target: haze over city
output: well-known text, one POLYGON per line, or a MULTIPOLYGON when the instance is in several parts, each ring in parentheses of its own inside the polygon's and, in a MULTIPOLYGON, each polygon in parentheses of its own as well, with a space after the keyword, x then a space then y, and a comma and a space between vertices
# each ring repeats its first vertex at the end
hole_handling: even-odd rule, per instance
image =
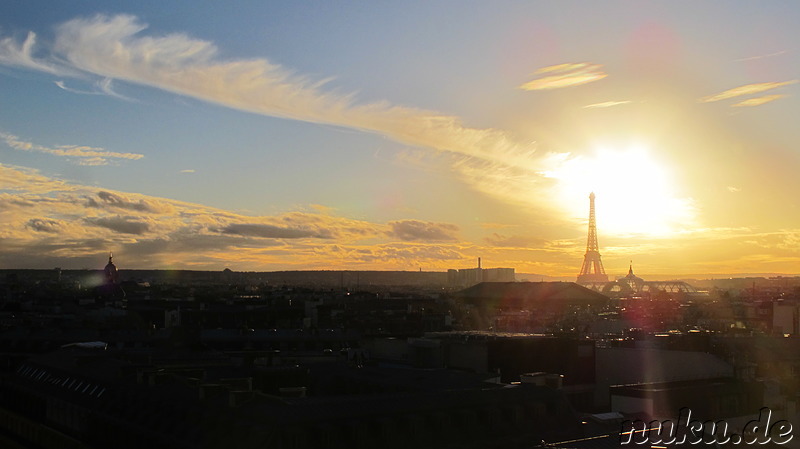
POLYGON ((65 3, 17 0, 0 3, 0 268, 97 268, 110 251, 121 268, 141 268, 256 271, 321 269, 438 271, 473 266, 479 256, 487 267, 513 267, 520 273, 575 277, 586 249, 589 192, 596 193, 597 231, 605 269, 611 275, 625 274, 632 260, 638 272, 656 277, 799 273, 799 264, 797 128, 800 6, 794 3, 730 2, 437 2, 356 3, 304 2, 235 2, 197 9, 197 2, 65 3))

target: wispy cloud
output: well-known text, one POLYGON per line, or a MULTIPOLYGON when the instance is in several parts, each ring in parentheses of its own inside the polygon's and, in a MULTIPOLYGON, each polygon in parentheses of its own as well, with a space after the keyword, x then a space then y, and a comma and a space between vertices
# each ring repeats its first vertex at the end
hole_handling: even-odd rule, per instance
POLYGON ((94 90, 83 90, 70 87, 67 86, 65 81, 61 80, 54 81, 54 84, 61 89, 71 93, 83 95, 106 95, 128 101, 136 101, 132 99, 116 92, 113 88, 113 80, 109 78, 104 78, 93 83, 94 90))
POLYGON ((781 55, 788 53, 788 51, 784 50, 767 54, 737 59, 734 60, 734 62, 742 62, 762 59, 781 55))
POLYGON ((586 109, 602 108, 606 108, 623 105, 633 103, 629 100, 624 100, 622 101, 610 101, 592 104, 584 106, 582 107, 586 109))
POLYGON ((68 158, 80 165, 107 165, 113 159, 118 159, 137 160, 142 158, 143 154, 114 152, 99 148, 86 146, 70 145, 61 145, 51 148, 25 141, 11 134, 0 132, 0 138, 10 147, 16 150, 38 152, 68 158))
POLYGON ((714 102, 742 96, 753 95, 761 93, 770 90, 794 84, 798 82, 798 80, 789 80, 791 81, 777 82, 770 82, 749 84, 726 90, 718 94, 708 96, 700 98, 698 102, 714 102))
POLYGON ((111 17, 99 15, 89 19, 78 19, 67 22, 57 28, 53 56, 67 61, 72 68, 110 79, 116 79, 149 86, 238 109, 266 115, 342 126, 380 133, 401 142, 492 159, 498 150, 512 151, 514 144, 499 130, 467 128, 457 118, 427 111, 384 103, 354 104, 352 95, 322 90, 329 80, 313 81, 265 59, 225 60, 219 57, 217 48, 211 43, 179 34, 158 37, 142 36, 147 27, 132 16, 120 15, 111 17))
POLYGON ((535 79, 521 85, 520 88, 524 90, 543 90, 563 88, 576 86, 596 81, 604 78, 608 75, 602 71, 602 65, 591 63, 565 63, 538 69, 534 74, 541 76, 535 79))
POLYGON ((197 172, 193 169, 184 169, 179 171, 181 172, 179 173, 187 174, 191 174, 197 172))
POLYGON ((63 80, 59 80, 54 82, 55 85, 61 89, 71 93, 82 95, 100 95, 101 93, 96 91, 84 90, 77 89, 67 86, 63 80))
MULTIPOLYGON (((19 45, 8 37, 0 51, 0 63, 31 68, 56 66, 64 69, 49 73, 77 73, 81 77, 97 77, 139 84, 249 112, 377 133, 402 143, 457 155, 451 162, 450 169, 471 171, 461 175, 465 182, 483 181, 481 186, 490 194, 506 199, 498 191, 515 192, 513 186, 486 186, 486 178, 503 185, 508 170, 520 170, 528 180, 540 179, 543 170, 533 144, 521 144, 501 130, 489 128, 482 129, 465 126, 458 117, 384 102, 355 103, 354 94, 342 93, 327 87, 331 80, 313 80, 264 59, 237 59, 223 58, 213 43, 178 34, 159 36, 145 35, 146 25, 130 15, 98 16, 72 20, 57 27, 53 45, 37 46, 34 37, 19 45), (477 178, 471 174, 476 167, 493 172, 477 178)), ((605 77, 596 64, 571 64, 540 69, 550 77, 547 85, 573 85, 605 77)))
POLYGON ((62 67, 58 64, 50 63, 34 57, 33 53, 37 38, 35 33, 29 32, 26 37, 22 42, 18 42, 10 37, 0 39, 0 64, 44 72, 57 75, 64 74, 76 75, 76 72, 62 67))
POLYGON ((773 95, 769 95, 755 98, 751 98, 731 105, 733 107, 750 107, 762 105, 776 100, 782 98, 786 97, 786 95, 778 94, 773 95))
POLYGON ((232 223, 218 230, 219 233, 263 238, 282 239, 317 238, 329 239, 334 237, 334 233, 327 229, 301 228, 293 227, 279 226, 268 224, 246 223, 232 223))

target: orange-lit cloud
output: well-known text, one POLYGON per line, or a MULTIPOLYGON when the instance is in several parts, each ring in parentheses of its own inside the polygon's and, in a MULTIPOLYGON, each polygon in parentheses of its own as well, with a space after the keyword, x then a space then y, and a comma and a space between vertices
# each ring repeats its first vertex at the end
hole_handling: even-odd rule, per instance
POLYGON ((749 107, 762 105, 776 100, 782 98, 786 97, 786 95, 778 94, 773 95, 769 95, 755 98, 751 98, 731 105, 733 107, 749 107))
POLYGON ((143 154, 129 153, 123 153, 108 151, 104 149, 86 146, 70 145, 61 145, 53 148, 49 148, 44 146, 21 140, 16 136, 6 133, 0 132, 0 138, 11 148, 21 151, 30 151, 44 153, 57 156, 65 157, 75 162, 80 165, 107 165, 111 159, 118 159, 137 160, 142 158, 143 154))
POLYGON ((39 174, 38 171, 23 167, 16 167, 0 164, 0 191, 6 191, 32 193, 34 194, 46 192, 68 190, 74 189, 70 185, 60 180, 53 179, 39 174))
MULTIPOLYGON (((453 224, 409 219, 378 223, 339 216, 324 207, 325 213, 296 211, 269 216, 250 216, 197 204, 64 182, 21 167, 0 165, 0 267, 62 268, 100 268, 110 250, 125 268, 159 268, 261 270, 304 269, 364 269, 441 270, 474 266, 476 257, 483 256, 484 266, 515 267, 518 272, 573 276, 578 271, 585 245, 583 237, 550 241, 539 235, 496 231, 497 226, 476 224, 479 234, 473 242, 458 235, 467 230, 453 224)), ((666 239, 649 238, 645 241, 602 234, 601 248, 607 272, 624 274, 632 257, 643 267, 660 265, 662 258, 680 258, 680 269, 688 273, 734 273, 764 264, 777 271, 800 261, 800 230, 761 233, 745 228, 694 228, 666 239)))
POLYGON ((798 82, 798 80, 789 80, 791 81, 779 82, 770 82, 749 84, 730 89, 727 90, 718 94, 703 97, 698 100, 701 102, 714 102, 724 100, 741 96, 752 95, 778 88, 794 84, 798 82))
POLYGON ((137 266, 171 266, 217 268, 228 266, 261 268, 298 266, 327 268, 354 264, 375 268, 406 267, 410 264, 423 264, 443 269, 459 263, 463 256, 456 225, 414 220, 399 220, 386 223, 375 223, 332 215, 332 209, 319 205, 309 206, 314 212, 294 211, 272 216, 249 216, 196 204, 69 183, 46 177, 31 169, 0 165, 0 242, 5 250, 0 255, 0 267, 88 266, 97 255, 112 251, 137 266))
POLYGON ((402 220, 388 223, 391 228, 388 234, 404 241, 454 241, 458 240, 456 234, 459 229, 456 225, 445 223, 439 223, 427 222, 416 220, 402 220))
POLYGON ((567 63, 541 68, 534 72, 535 75, 545 75, 530 81, 521 85, 520 88, 524 90, 540 90, 555 89, 575 86, 585 84, 605 78, 608 75, 602 71, 602 66, 598 64, 588 63, 567 63))

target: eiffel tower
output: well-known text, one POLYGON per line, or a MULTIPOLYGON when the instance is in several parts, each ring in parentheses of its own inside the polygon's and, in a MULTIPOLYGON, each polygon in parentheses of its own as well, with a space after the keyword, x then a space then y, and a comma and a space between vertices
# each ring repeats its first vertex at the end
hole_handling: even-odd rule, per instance
POLYGON ((600 255, 597 237, 595 210, 595 194, 592 192, 589 196, 590 201, 589 224, 587 247, 582 267, 580 273, 577 278, 577 282, 581 284, 603 283, 608 281, 608 276, 605 274, 600 255))

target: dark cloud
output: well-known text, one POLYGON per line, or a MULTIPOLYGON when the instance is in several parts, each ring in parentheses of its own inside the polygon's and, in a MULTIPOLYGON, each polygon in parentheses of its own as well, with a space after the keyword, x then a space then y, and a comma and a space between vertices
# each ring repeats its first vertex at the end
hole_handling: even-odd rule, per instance
POLYGON ((265 238, 287 239, 310 238, 322 238, 327 239, 335 237, 330 230, 324 229, 310 229, 282 227, 265 224, 251 224, 241 223, 239 224, 230 224, 222 228, 218 229, 218 232, 225 234, 265 238))
POLYGON ((26 223, 26 227, 38 232, 55 233, 59 233, 62 229, 62 224, 56 220, 36 218, 30 220, 26 223))
POLYGON ((157 203, 141 199, 137 201, 133 201, 123 196, 105 191, 100 191, 96 194, 100 201, 90 197, 87 200, 86 207, 102 208, 111 207, 132 210, 142 212, 158 213, 163 212, 163 207, 157 203))
POLYGON ((390 222, 391 229, 388 233, 390 236, 398 238, 404 241, 454 241, 458 240, 455 234, 459 229, 456 225, 445 223, 426 222, 415 220, 402 220, 400 221, 390 222))
POLYGON ((129 217, 116 216, 115 217, 89 218, 83 219, 88 223, 93 225, 110 229, 117 232, 129 234, 140 235, 145 233, 150 230, 150 226, 147 222, 138 221, 129 217))

